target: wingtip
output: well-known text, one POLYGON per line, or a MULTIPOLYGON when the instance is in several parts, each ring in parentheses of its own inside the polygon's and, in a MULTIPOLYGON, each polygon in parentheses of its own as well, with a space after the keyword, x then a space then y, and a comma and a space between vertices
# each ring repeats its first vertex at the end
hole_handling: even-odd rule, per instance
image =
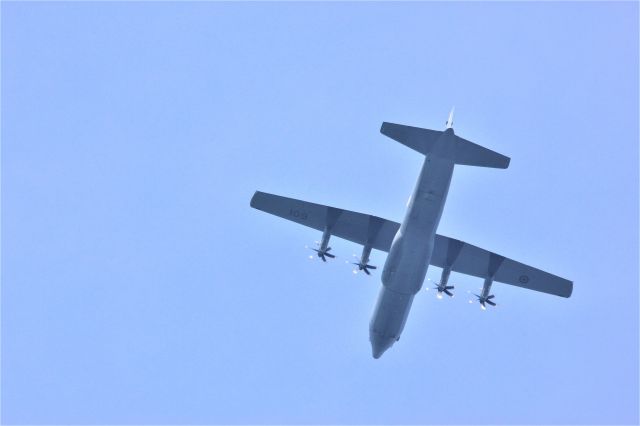
POLYGON ((256 190, 253 195, 250 201, 250 205, 251 207, 256 208, 256 204, 257 198, 261 193, 261 192, 256 190))
POLYGON ((571 297, 571 296, 573 292, 573 282, 571 281, 569 281, 568 287, 568 291, 565 297, 567 298, 571 297))

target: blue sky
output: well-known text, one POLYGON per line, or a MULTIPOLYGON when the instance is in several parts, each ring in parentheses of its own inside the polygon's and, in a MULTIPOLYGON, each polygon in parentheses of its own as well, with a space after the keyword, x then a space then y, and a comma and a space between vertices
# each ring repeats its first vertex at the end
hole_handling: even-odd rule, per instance
MULTIPOLYGON (((57 424, 347 423, 462 424, 638 424, 638 3, 631 3, 172 3, 2 3, 2 423, 57 424), (500 307, 484 312, 467 303, 467 292, 482 285, 477 279, 453 274, 457 298, 438 301, 431 290, 417 296, 402 339, 378 361, 371 358, 368 325, 380 285, 379 276, 354 275, 344 261, 361 248, 343 241, 331 241, 339 258, 327 264, 306 259, 318 233, 249 208, 249 199, 257 189, 400 220, 420 169, 421 156, 378 133, 382 120, 440 129, 455 104, 457 134, 511 157, 509 170, 457 167, 439 231, 574 280, 574 296, 564 299, 498 284, 493 287, 500 307)), ((373 264, 383 265, 384 253, 373 252, 373 264)))

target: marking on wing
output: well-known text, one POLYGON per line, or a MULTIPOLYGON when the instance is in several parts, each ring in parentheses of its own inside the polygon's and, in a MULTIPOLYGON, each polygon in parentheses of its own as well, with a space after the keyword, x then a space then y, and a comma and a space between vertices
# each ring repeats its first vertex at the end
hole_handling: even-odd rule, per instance
POLYGON ((294 217, 298 219, 305 220, 307 220, 308 217, 308 213, 305 211, 303 210, 291 209, 290 210, 289 214, 294 217))

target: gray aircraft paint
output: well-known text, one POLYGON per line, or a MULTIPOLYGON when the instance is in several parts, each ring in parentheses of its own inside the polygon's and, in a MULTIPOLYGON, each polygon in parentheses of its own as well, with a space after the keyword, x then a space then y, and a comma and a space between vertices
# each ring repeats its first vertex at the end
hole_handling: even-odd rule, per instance
POLYGON ((449 128, 440 137, 436 144, 436 149, 446 155, 442 157, 427 154, 419 177, 413 193, 403 222, 394 239, 382 273, 382 287, 370 326, 370 339, 374 358, 379 358, 383 352, 399 339, 409 313, 414 296, 421 288, 425 278, 432 254, 436 232, 443 210, 449 188, 454 167, 452 156, 447 150, 447 146, 454 147, 453 129, 449 128))
POLYGON ((323 232, 319 249, 313 249, 323 261, 333 258, 329 244, 332 235, 363 245, 362 257, 355 265, 367 274, 376 267, 368 264, 371 249, 389 252, 382 273, 382 286, 370 324, 370 337, 373 358, 378 358, 400 338, 415 296, 422 287, 429 264, 443 269, 438 291, 451 295, 447 286, 449 276, 452 271, 482 278, 484 282, 482 293, 476 296, 482 307, 495 305, 490 291, 494 281, 563 297, 570 297, 574 284, 568 280, 459 240, 436 234, 445 203, 455 165, 466 165, 507 169, 509 158, 455 135, 453 128, 453 110, 443 132, 384 122, 380 132, 426 156, 413 193, 409 200, 404 220, 401 224, 375 216, 257 191, 251 199, 252 207, 323 232))

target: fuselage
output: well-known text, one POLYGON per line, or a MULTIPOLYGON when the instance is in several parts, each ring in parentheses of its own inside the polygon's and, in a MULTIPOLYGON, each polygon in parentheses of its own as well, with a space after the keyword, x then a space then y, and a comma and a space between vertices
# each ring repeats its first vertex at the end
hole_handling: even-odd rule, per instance
POLYGON ((409 202, 405 217, 394 239, 382 272, 382 286, 370 325, 370 335, 373 357, 378 358, 400 338, 415 295, 422 287, 432 254, 436 232, 444 207, 454 167, 454 162, 452 153, 455 145, 453 130, 448 128, 437 141, 437 154, 428 154, 425 158, 419 178, 409 202))

